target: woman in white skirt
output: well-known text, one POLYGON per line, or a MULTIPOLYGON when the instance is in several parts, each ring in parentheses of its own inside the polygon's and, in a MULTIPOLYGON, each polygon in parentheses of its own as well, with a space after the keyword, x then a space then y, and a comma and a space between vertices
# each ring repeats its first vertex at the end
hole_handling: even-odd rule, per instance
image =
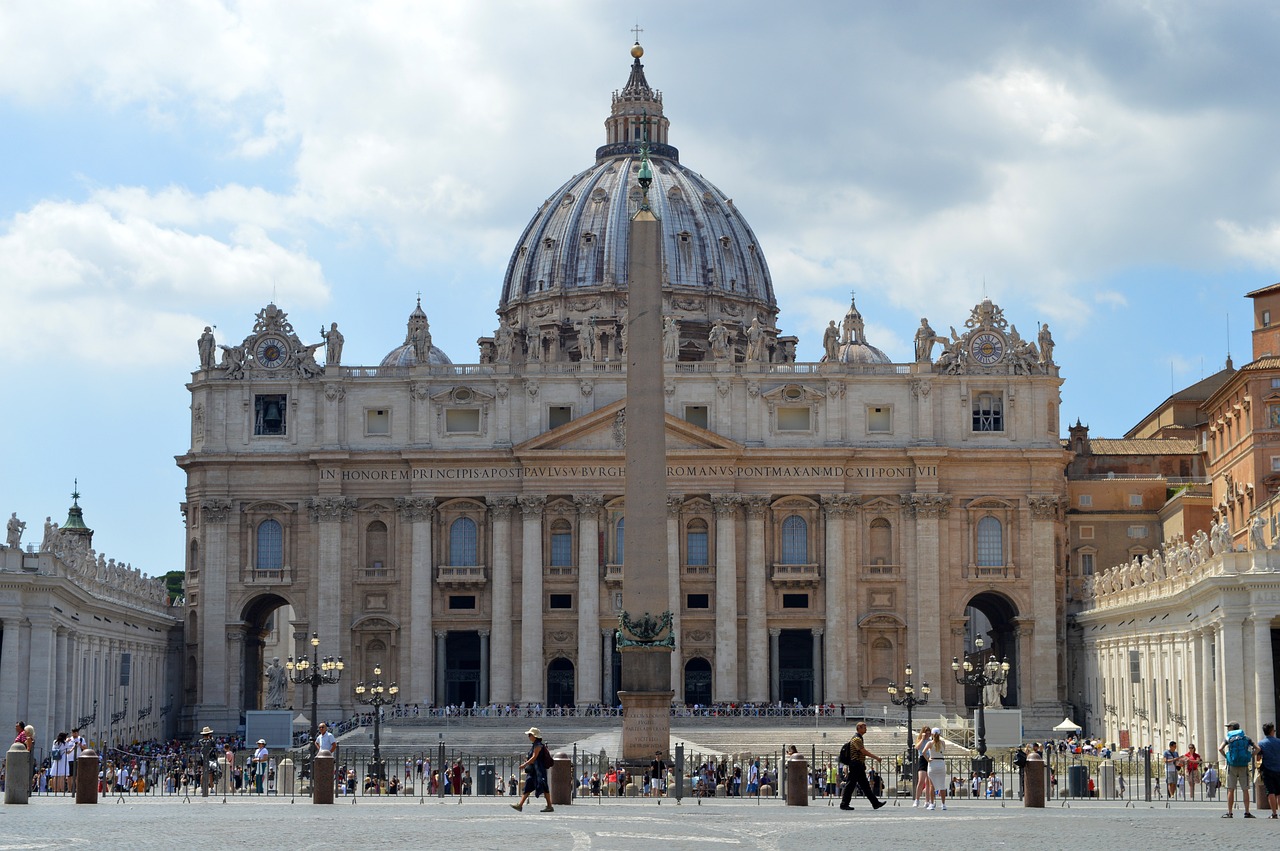
POLYGON ((928 757, 928 777, 930 785, 928 798, 929 802, 926 809, 931 810, 935 809, 935 795, 940 799, 942 810, 946 811, 947 772, 944 754, 944 746, 941 736, 941 729, 935 727, 922 752, 922 757, 928 757))

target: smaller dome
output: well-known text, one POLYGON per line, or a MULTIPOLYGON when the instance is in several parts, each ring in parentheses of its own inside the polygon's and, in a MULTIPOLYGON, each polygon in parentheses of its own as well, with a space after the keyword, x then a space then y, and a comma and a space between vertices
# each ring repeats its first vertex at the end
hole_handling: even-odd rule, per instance
POLYGON ((841 346, 838 352, 838 362, 852 364, 888 364, 892 363, 891 359, 881 350, 864 341, 862 342, 851 342, 841 346))
POLYGON ((409 367, 422 364, 419 352, 426 352, 425 360, 428 365, 445 365, 453 362, 440 348, 433 346, 427 317, 421 306, 420 297, 407 322, 407 331, 404 343, 394 349, 383 358, 380 365, 385 367, 398 366, 409 367))

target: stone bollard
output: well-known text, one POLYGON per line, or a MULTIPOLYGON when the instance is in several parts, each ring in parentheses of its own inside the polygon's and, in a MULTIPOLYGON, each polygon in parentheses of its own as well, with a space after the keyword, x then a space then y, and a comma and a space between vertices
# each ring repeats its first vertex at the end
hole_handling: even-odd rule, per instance
POLYGON ((1115 798, 1117 791, 1114 761, 1106 760, 1099 765, 1098 774, 1097 793, 1100 798, 1109 799, 1115 798))
POLYGON ((786 763, 785 806, 808 806, 808 769, 807 762, 803 756, 797 753, 791 756, 786 763))
POLYGON ((280 761, 277 767, 277 784, 278 794, 282 796, 293 796, 295 787, 294 764, 290 758, 286 757, 280 761))
POLYGON ((1028 757, 1024 772, 1024 787, 1023 804, 1024 808, 1045 808, 1046 767, 1043 759, 1039 754, 1031 753, 1028 757))
POLYGON ((760 786, 760 796, 768 798, 774 796, 774 787, 770 784, 767 783, 760 786))
POLYGON ((566 752, 553 753, 553 765, 548 771, 548 784, 552 805, 568 805, 572 804, 573 778, 573 765, 571 757, 566 752))
POLYGON ((315 756, 312 766, 312 792, 313 804, 333 804, 335 791, 335 760, 331 751, 321 750, 315 756))
POLYGON ((14 741, 6 755, 6 778, 4 804, 27 804, 30 792, 30 779, 32 775, 32 755, 23 744, 14 741))
POLYGON ((76 773, 75 804, 96 804, 98 800, 98 782, 99 758, 95 751, 90 748, 84 748, 79 753, 76 763, 76 773))
POLYGON ((232 774, 233 765, 229 764, 224 755, 219 755, 216 760, 221 772, 221 775, 218 781, 217 786, 213 791, 217 794, 222 794, 224 797, 234 791, 234 782, 232 774))

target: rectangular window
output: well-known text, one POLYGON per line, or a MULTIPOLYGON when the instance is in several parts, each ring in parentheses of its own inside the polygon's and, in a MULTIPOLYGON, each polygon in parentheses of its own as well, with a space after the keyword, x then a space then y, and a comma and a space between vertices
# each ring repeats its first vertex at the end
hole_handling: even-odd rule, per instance
POLYGON ((1003 419, 1003 404, 1002 395, 998 393, 979 393, 974 398, 972 408, 972 430, 976 432, 1004 432, 1003 419))
POLYGON ((709 428, 709 414, 707 405, 686 405, 684 408, 684 420, 690 423, 705 429, 709 428))
POLYGON ((1271 315, 1269 310, 1263 310, 1261 313, 1261 324, 1263 328, 1269 327, 1271 323, 1271 315))
POLYGON ((888 406, 870 406, 867 410, 867 432, 872 433, 892 433, 892 408, 888 406))
POLYGON ((548 410, 548 426, 550 430, 566 424, 572 420, 572 410, 571 406, 551 406, 548 410))
POLYGON ((1082 553, 1080 556, 1080 561, 1081 575, 1088 576, 1094 574, 1094 554, 1090 553, 1082 553))
POLYGON ((687 532, 686 551, 686 564, 693 566, 709 566, 709 543, 707 531, 700 529, 687 532))
POLYGON ((811 410, 807 407, 779 407, 777 411, 777 427, 779 431, 810 431, 810 420, 811 410))
POLYGON ((1091 507, 1093 503, 1092 495, 1088 494, 1081 494, 1079 497, 1079 505, 1082 507, 1091 507))
POLYGON ((1092 540, 1095 536, 1095 531, 1093 526, 1079 526, 1079 538, 1083 540, 1092 540))
POLYGON ((1143 499, 1141 494, 1129 494, 1128 499, 1128 503, 1130 507, 1141 507, 1143 503, 1143 499))
POLYGON ((390 435, 390 409, 368 409, 364 412, 366 416, 365 429, 366 435, 373 436, 383 436, 390 435))
POLYGON ((782 607, 785 609, 807 609, 809 606, 809 595, 801 593, 784 593, 782 596, 782 607))
POLYGON ((573 564, 572 549, 573 537, 571 533, 563 532, 554 532, 551 537, 550 567, 571 567, 573 564))
POLYGON ((131 671, 131 653, 125 652, 120 655, 119 686, 126 687, 130 685, 131 671))
POLYGON ((572 609, 572 594, 565 594, 554 593, 549 595, 549 609, 572 609))
POLYGON ((686 609, 710 609, 709 594, 702 593, 700 594, 686 594, 686 609))
POLYGON ((1280 472, 1280 456, 1271 456, 1270 463, 1272 472, 1280 472))
POLYGON ((1127 530, 1127 536, 1130 538, 1144 538, 1148 536, 1148 530, 1146 525, 1130 525, 1127 530))
POLYGON ((1139 684, 1141 681, 1141 663, 1139 651, 1135 650, 1129 650, 1129 657, 1130 679, 1131 684, 1139 684))
POLYGON ((480 409, 447 409, 445 415, 446 433, 480 433, 480 409))
POLYGON ((448 600, 449 610, 474 610, 476 607, 476 599, 475 595, 449 595, 448 600))
POLYGON ((1271 428, 1280 428, 1280 404, 1269 404, 1267 407, 1267 420, 1266 427, 1271 428))
POLYGON ((254 436, 281 436, 286 434, 286 422, 287 396, 283 394, 259 394, 254 396, 254 436))

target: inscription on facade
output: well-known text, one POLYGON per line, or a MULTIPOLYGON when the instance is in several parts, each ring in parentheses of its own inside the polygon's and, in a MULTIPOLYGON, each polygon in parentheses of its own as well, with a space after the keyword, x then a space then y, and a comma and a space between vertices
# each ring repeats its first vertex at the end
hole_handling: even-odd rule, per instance
MULTIPOLYGON (((320 470, 320 479, 349 481, 498 480, 577 478, 622 479, 625 475, 625 465, 531 465, 522 467, 469 467, 445 468, 320 470)), ((937 465, 869 466, 820 465, 816 466, 754 465, 668 465, 667 472, 668 477, 792 478, 908 479, 938 477, 937 465)))

